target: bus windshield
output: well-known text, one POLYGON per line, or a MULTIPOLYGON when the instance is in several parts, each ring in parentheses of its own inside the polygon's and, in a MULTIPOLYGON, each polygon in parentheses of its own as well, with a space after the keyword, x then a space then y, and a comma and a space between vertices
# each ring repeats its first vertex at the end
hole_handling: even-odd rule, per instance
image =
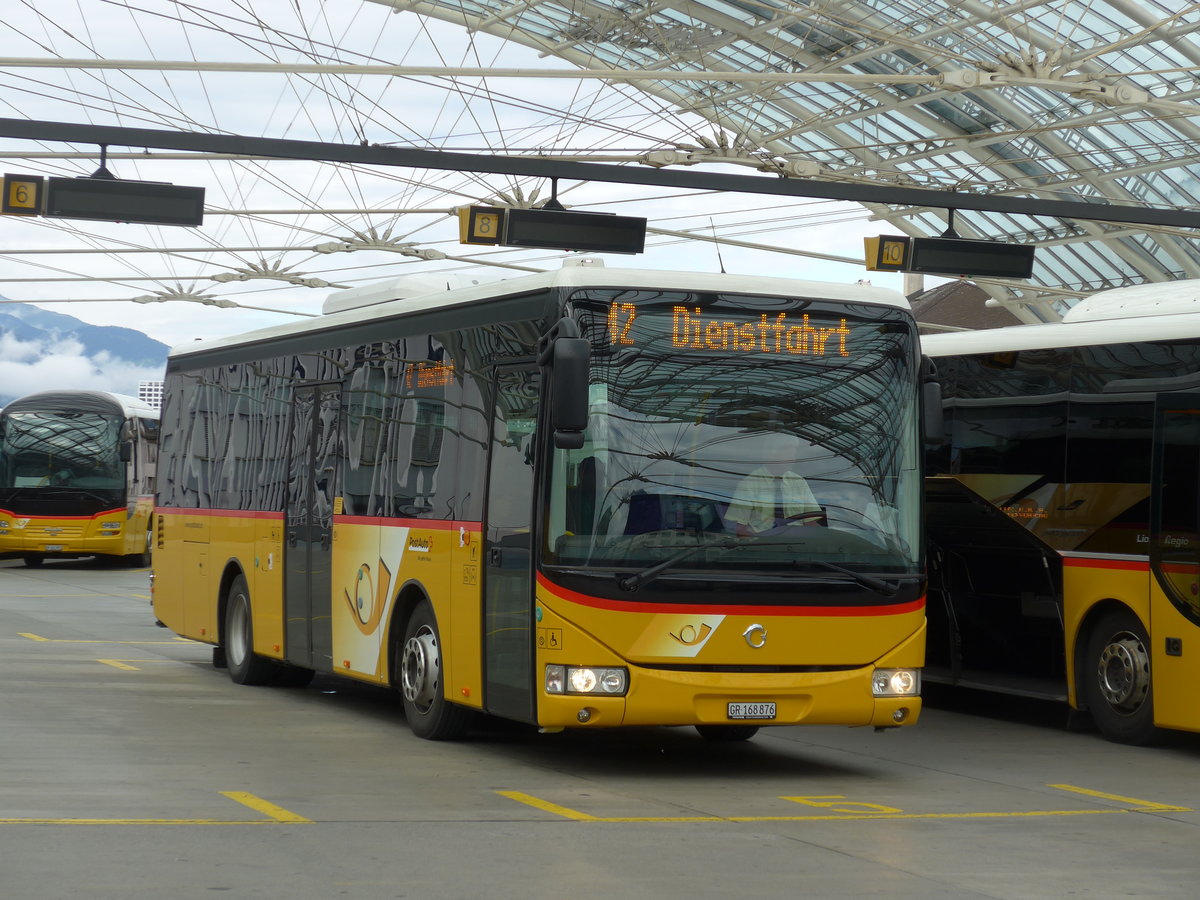
POLYGON ((854 303, 769 297, 592 291, 575 300, 574 313, 592 346, 590 417, 582 449, 553 451, 548 501, 545 558, 547 565, 615 571, 669 566, 669 575, 711 578, 718 572, 749 574, 841 567, 866 574, 907 575, 919 572, 919 481, 915 335, 901 310, 854 303))
POLYGON ((65 411, 24 411, 7 413, 0 424, 0 489, 67 487, 92 491, 122 491, 125 483, 118 453, 122 418, 92 412, 65 411))

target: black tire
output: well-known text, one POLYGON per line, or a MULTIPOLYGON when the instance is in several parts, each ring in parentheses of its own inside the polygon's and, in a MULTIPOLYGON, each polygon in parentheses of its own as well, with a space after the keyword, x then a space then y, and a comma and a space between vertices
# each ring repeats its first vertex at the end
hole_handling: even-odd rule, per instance
POLYGON ((720 742, 737 742, 749 740, 759 731, 759 726, 749 725, 695 725, 696 730, 705 740, 720 742))
POLYGON ((421 601, 408 621, 402 643, 396 647, 394 657, 395 681, 401 693, 406 720, 415 735, 428 740, 453 740, 465 734, 473 718, 472 711, 449 702, 445 696, 442 669, 441 645, 436 619, 428 601, 421 601))
POLYGON ((137 568, 150 567, 152 559, 152 543, 153 535, 151 531, 147 530, 145 541, 145 548, 143 552, 126 555, 122 558, 129 566, 137 568))
POLYGON ((236 683, 246 685, 262 685, 276 683, 280 668, 274 661, 253 654, 253 633, 252 610, 247 583, 244 576, 238 575, 230 586, 227 597, 223 643, 230 678, 236 683))
POLYGON ((1088 636, 1082 673, 1082 690, 1095 724, 1107 739, 1123 744, 1144 745, 1154 742, 1159 733, 1153 721, 1153 692, 1149 641, 1146 631, 1137 617, 1127 610, 1117 609, 1103 613, 1092 628, 1088 636))
POLYGON ((44 562, 44 557, 37 555, 27 555, 23 557, 24 566, 31 568, 37 568, 42 566, 44 562))

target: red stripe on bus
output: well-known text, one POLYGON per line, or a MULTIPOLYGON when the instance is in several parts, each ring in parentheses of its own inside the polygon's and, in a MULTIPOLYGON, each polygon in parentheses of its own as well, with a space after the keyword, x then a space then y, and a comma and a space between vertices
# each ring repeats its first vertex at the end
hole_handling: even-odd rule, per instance
POLYGON ((0 509, 0 514, 6 514, 15 518, 27 519, 32 521, 37 520, 89 520, 116 514, 125 515, 128 511, 128 507, 118 507, 91 515, 78 516, 60 515, 37 515, 21 513, 0 509))
POLYGON ((1110 569, 1133 571, 1149 571, 1149 562, 1145 560, 1100 559, 1065 556, 1063 560, 1064 566, 1081 568, 1110 569))
MULTIPOLYGON (((336 515, 334 521, 341 524, 403 527, 453 531, 461 527, 473 532, 481 531, 482 523, 477 521, 462 521, 358 516, 336 515)), ((209 517, 269 519, 282 519, 285 513, 276 511, 216 509, 202 509, 158 507, 155 513, 209 517)))
POLYGON ((905 614, 918 611, 925 607, 925 597, 904 604, 846 607, 836 606, 746 606, 738 605, 657 603, 636 601, 614 601, 575 592, 553 583, 539 572, 537 579, 539 586, 561 599, 578 604, 601 609, 649 613, 730 614, 754 616, 862 617, 905 614))
POLYGON ((463 528, 471 532, 479 532, 483 526, 481 522, 403 518, 397 518, 366 516, 335 515, 334 520, 338 524, 404 527, 431 530, 442 530, 451 531, 463 528))

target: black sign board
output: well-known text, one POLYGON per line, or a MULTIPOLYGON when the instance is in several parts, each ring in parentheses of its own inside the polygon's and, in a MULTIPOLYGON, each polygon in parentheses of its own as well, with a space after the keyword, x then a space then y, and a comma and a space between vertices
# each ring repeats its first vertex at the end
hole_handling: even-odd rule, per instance
POLYGON ((204 188, 174 185, 163 183, 104 178, 50 177, 48 181, 44 215, 48 217, 165 225, 198 226, 203 222, 204 188))
POLYGON ((908 272, 973 277, 992 277, 1026 279, 1032 276, 1035 246, 978 240, 915 237, 911 239, 907 263, 904 270, 908 272))
POLYGON ((647 220, 643 218, 584 212, 540 209, 507 209, 505 215, 503 245, 568 250, 633 254, 644 252, 647 220))

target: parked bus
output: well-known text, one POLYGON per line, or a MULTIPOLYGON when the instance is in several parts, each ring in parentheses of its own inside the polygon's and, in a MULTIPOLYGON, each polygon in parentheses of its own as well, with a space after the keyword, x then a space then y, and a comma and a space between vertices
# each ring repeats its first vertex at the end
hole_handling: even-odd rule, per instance
POLYGON ((0 557, 22 556, 27 566, 39 566, 47 558, 94 556, 123 558, 135 565, 149 565, 159 421, 157 410, 135 398, 102 391, 68 390, 35 393, 11 402, 0 412, 0 557))
POLYGON ((409 297, 403 281, 331 295, 322 318, 174 349, 167 365, 153 586, 156 617, 179 634, 216 645, 213 658, 239 683, 304 683, 316 670, 397 688, 413 732, 430 739, 455 738, 479 712, 556 730, 636 725, 693 725, 709 739, 745 739, 761 726, 805 723, 894 726, 916 722, 925 629, 921 527, 920 362, 914 323, 904 297, 885 289, 765 278, 609 269, 586 263, 526 277, 409 297), (785 506, 766 523, 740 522, 753 500, 743 485, 761 467, 790 468, 785 506))
POLYGON ((926 499, 930 573, 928 679, 1067 701, 1075 709, 1089 711, 1100 731, 1115 742, 1147 743, 1160 727, 1199 731, 1200 712, 1194 693, 1200 677, 1200 281, 1128 287, 1092 295, 1070 310, 1061 324, 1031 325, 922 337, 923 351, 933 359, 943 389, 947 442, 930 457, 926 499))

